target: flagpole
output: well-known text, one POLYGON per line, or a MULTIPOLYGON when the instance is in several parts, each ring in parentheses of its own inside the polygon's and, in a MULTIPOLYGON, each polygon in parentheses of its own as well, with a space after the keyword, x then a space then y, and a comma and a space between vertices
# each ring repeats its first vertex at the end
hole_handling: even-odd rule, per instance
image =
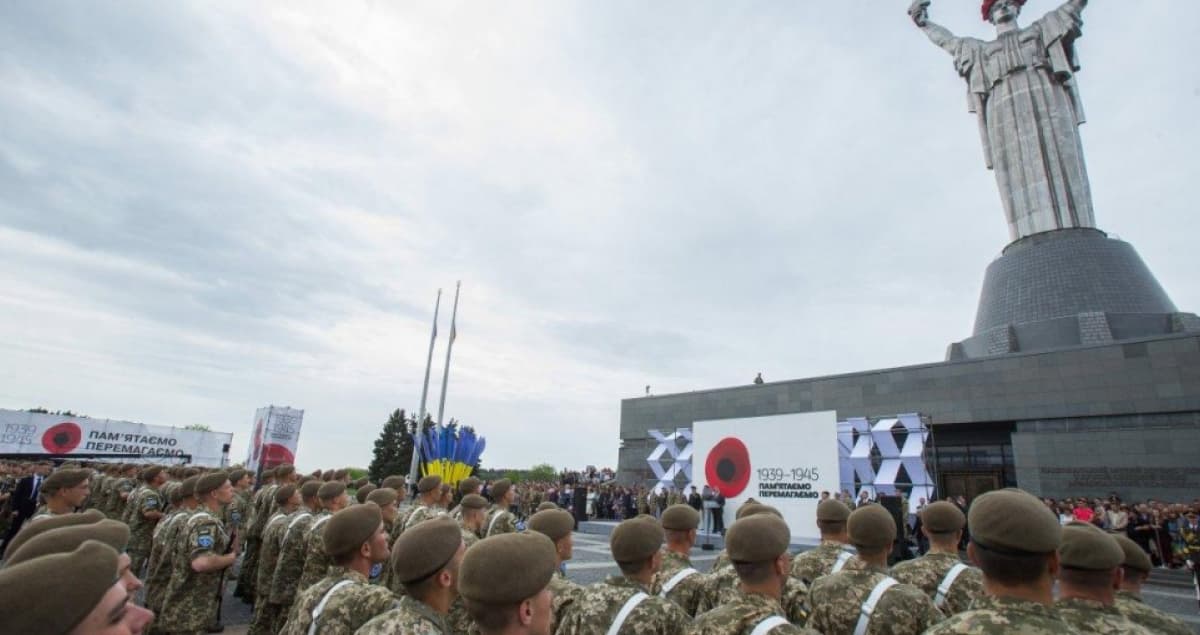
POLYGON ((414 443, 408 484, 413 485, 417 480, 420 456, 422 433, 422 424, 426 414, 426 404, 434 346, 437 335, 437 325, 442 291, 439 287, 437 294, 431 337, 427 358, 427 365, 425 371, 416 429, 413 437, 414 443))
POLYGON ((448 378, 452 348, 456 335, 456 316, 461 280, 456 283, 456 292, 452 311, 451 328, 448 342, 441 393, 439 402, 437 422, 440 426, 443 422, 443 418, 444 408, 447 390, 448 378))

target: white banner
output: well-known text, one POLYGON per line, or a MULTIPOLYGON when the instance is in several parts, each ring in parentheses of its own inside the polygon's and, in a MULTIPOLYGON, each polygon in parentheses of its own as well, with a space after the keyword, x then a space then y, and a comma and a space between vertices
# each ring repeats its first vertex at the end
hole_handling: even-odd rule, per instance
POLYGON ((233 434, 143 424, 123 421, 44 414, 0 409, 0 453, 27 454, 138 454, 147 462, 175 462, 190 455, 192 465, 221 467, 225 447, 231 443, 233 434))
POLYGON ((818 544, 820 535, 816 525, 816 510, 822 490, 836 495, 839 485, 839 471, 836 412, 817 412, 695 422, 693 426, 693 483, 698 486, 708 485, 721 491, 726 498, 725 515, 726 524, 731 523, 738 507, 749 498, 779 509, 790 528, 794 543, 818 544))
POLYGON ((253 472, 258 470, 260 462, 265 469, 284 464, 294 464, 304 411, 287 407, 270 406, 256 410, 245 468, 253 472))

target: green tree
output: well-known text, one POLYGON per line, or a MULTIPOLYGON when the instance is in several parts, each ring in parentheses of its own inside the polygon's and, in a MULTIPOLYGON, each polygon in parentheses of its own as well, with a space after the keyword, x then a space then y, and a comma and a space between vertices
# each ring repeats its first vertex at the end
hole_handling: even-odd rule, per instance
POLYGON ((546 463, 542 463, 533 466, 527 475, 527 479, 531 481, 554 482, 557 480, 557 472, 554 466, 546 463))
POLYGON ((389 475, 408 475, 413 449, 412 430, 416 423, 406 417, 404 410, 398 408, 390 415, 374 445, 373 458, 368 468, 368 476, 372 482, 379 483, 389 475))

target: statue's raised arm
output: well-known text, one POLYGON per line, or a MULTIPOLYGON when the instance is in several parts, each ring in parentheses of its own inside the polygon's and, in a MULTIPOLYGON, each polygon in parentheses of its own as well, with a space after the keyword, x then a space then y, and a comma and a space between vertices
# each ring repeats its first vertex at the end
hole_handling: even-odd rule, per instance
POLYGON ((955 36, 951 31, 929 20, 930 0, 914 0, 907 13, 929 39, 954 57, 955 68, 967 83, 969 110, 978 116, 986 166, 995 172, 1012 239, 1065 227, 1095 227, 1090 191, 1078 128, 1085 119, 1074 74, 1079 70, 1074 43, 1082 34, 1081 12, 1088 0, 1069 0, 1025 28, 1016 24, 1025 0, 981 0, 982 19, 995 25, 997 38, 990 41, 955 36))

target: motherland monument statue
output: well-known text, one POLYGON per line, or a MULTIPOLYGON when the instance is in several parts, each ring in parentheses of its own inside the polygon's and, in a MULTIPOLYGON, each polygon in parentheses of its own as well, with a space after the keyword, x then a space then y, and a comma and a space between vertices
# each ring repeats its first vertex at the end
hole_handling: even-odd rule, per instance
POLYGON ((982 4, 982 18, 996 26, 997 38, 990 41, 958 36, 928 19, 930 0, 914 0, 908 14, 930 40, 953 56, 956 70, 968 83, 968 109, 978 117, 986 166, 994 172, 1009 227, 1010 239, 1014 241, 1033 234, 1067 228, 1095 227, 1091 195, 1078 127, 1085 119, 1076 80, 1079 67, 1073 42, 1081 36, 1081 13, 1088 0, 1070 0, 1024 28, 1016 23, 1025 0, 985 0, 982 4))

